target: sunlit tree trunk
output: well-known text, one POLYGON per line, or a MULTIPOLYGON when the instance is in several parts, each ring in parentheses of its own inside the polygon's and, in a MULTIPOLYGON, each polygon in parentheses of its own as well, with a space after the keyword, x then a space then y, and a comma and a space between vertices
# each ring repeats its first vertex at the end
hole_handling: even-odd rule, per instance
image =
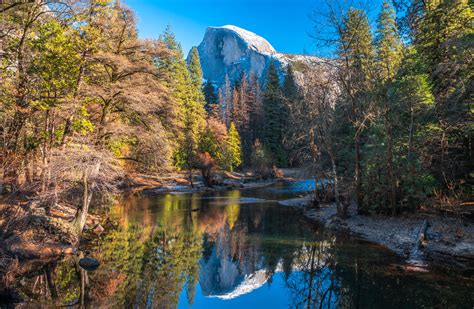
POLYGON ((95 183, 90 183, 89 178, 94 179, 95 175, 97 175, 99 171, 100 167, 100 163, 96 163, 92 168, 91 172, 88 169, 84 170, 82 180, 83 191, 81 208, 80 206, 76 213, 75 218, 73 222, 73 226, 77 234, 80 235, 85 225, 91 200, 92 200, 93 193, 95 185, 95 183))

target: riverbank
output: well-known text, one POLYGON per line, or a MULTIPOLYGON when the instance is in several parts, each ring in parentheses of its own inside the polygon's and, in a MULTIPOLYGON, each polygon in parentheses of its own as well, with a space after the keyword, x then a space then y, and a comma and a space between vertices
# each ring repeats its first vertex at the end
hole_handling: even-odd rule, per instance
POLYGON ((195 172, 190 180, 188 175, 181 173, 171 173, 161 176, 155 176, 143 174, 134 174, 128 175, 123 189, 133 191, 143 191, 147 193, 170 193, 177 192, 182 193, 205 192, 211 192, 238 189, 246 189, 264 187, 273 184, 278 181, 292 180, 285 176, 276 177, 265 179, 258 179, 252 172, 223 172, 215 173, 214 178, 215 184, 210 187, 205 185, 200 174, 195 172))
POLYGON ((348 217, 341 220, 336 214, 335 204, 324 204, 317 208, 306 208, 312 196, 308 195, 303 197, 278 202, 282 205, 301 209, 305 217, 331 230, 350 234, 354 236, 386 247, 400 256, 406 261, 407 265, 422 271, 426 266, 449 269, 453 269, 463 276, 470 277, 474 276, 474 223, 460 218, 451 218, 435 214, 423 213, 392 217, 380 215, 357 215, 355 205, 350 205, 348 217), (423 235, 420 240, 420 231, 423 235))

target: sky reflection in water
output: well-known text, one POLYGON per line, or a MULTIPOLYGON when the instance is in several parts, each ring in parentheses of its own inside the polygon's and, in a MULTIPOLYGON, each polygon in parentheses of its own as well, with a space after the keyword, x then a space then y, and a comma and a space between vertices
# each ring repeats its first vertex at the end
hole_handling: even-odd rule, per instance
POLYGON ((112 209, 111 216, 116 225, 92 248, 92 255, 101 261, 101 267, 95 272, 77 272, 72 259, 51 265, 38 275, 25 279, 21 289, 34 302, 50 303, 52 294, 57 294, 56 304, 74 303, 84 295, 83 302, 92 305, 105 305, 109 307, 206 308, 246 308, 326 307, 355 307, 392 308, 449 305, 464 307, 472 297, 472 281, 457 280, 435 273, 416 275, 399 273, 393 265, 400 262, 392 253, 377 246, 327 232, 302 218, 295 209, 279 206, 275 200, 300 194, 315 182, 308 181, 289 184, 277 184, 269 188, 224 192, 206 195, 196 194, 176 194, 127 197, 112 209), (38 287, 38 278, 47 274, 54 279, 51 285, 44 279, 44 290, 38 287), (81 280, 87 283, 81 288, 81 280))

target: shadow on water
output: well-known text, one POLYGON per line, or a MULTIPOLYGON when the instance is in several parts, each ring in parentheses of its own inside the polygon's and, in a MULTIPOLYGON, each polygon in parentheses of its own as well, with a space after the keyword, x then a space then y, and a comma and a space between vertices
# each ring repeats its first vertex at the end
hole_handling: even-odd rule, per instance
POLYGON ((473 282, 451 278, 432 272, 423 274, 403 273, 393 266, 400 262, 396 256, 381 247, 347 237, 330 233, 305 220, 296 210, 280 206, 272 201, 301 193, 309 183, 302 182, 257 189, 206 194, 176 194, 125 197, 120 203, 112 208, 110 216, 114 227, 108 228, 100 241, 92 245, 90 253, 102 263, 96 271, 86 272, 78 268, 76 258, 66 259, 43 267, 18 280, 17 288, 22 298, 32 305, 47 304, 63 305, 74 304, 90 307, 103 306, 107 307, 194 308, 292 307, 299 308, 405 308, 438 307, 472 308, 473 282))

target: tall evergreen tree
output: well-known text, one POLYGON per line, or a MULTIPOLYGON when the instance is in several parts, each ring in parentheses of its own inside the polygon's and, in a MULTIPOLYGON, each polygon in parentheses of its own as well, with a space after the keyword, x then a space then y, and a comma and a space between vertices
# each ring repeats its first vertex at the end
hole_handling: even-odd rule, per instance
POLYGON ((289 102, 296 100, 300 97, 300 93, 299 90, 296 80, 293 67, 290 63, 287 68, 287 70, 284 81, 282 90, 284 98, 289 102))
POLYGON ((178 107, 177 110, 177 118, 176 127, 172 129, 177 139, 182 138, 182 133, 181 131, 184 125, 185 117, 185 103, 189 96, 189 92, 190 76, 185 63, 181 45, 177 42, 176 38, 169 25, 168 25, 163 34, 160 35, 159 41, 163 43, 166 48, 172 53, 170 56, 157 58, 155 61, 159 71, 163 77, 164 83, 170 91, 172 96, 178 107))
POLYGON ((400 65, 402 57, 402 44, 400 35, 397 28, 395 11, 388 1, 386 0, 382 4, 382 9, 377 21, 377 26, 375 39, 378 68, 377 72, 379 77, 382 81, 392 79, 396 74, 400 65))
POLYGON ((197 50, 191 52, 188 66, 186 65, 180 45, 177 43, 174 35, 169 26, 160 39, 174 54, 171 59, 159 60, 158 67, 163 71, 174 98, 178 103, 180 107, 179 114, 180 125, 177 131, 177 145, 174 155, 175 164, 177 167, 190 170, 194 166, 201 136, 205 126, 204 96, 201 90, 202 78, 202 72, 198 55, 197 50))
POLYGON ((188 93, 189 97, 185 101, 184 109, 185 113, 184 129, 183 132, 185 136, 184 143, 181 147, 186 151, 188 151, 187 157, 187 167, 194 167, 194 165, 197 155, 198 148, 206 125, 204 105, 205 103, 204 96, 201 90, 202 80, 203 75, 197 48, 193 48, 191 52, 188 67, 190 82, 188 85, 188 93))
MULTIPOLYGON (((363 203, 364 198, 363 191, 361 146, 362 148, 362 134, 364 130, 366 121, 370 116, 370 106, 373 87, 373 74, 374 52, 372 35, 368 19, 366 13, 362 10, 351 8, 344 19, 342 24, 342 28, 339 33, 339 39, 338 54, 344 66, 340 70, 340 79, 346 103, 343 109, 348 116, 353 132, 354 152, 355 156, 354 161, 354 172, 355 190, 359 211, 364 212, 363 203)), ((344 126, 345 122, 340 124, 344 126)))
POLYGON ((266 89, 263 96, 264 122, 263 133, 263 142, 264 146, 272 156, 278 166, 286 166, 287 160, 283 145, 284 113, 284 109, 282 99, 282 94, 279 77, 275 66, 272 62, 269 67, 266 83, 266 89))
POLYGON ((353 95, 362 94, 373 88, 373 80, 374 61, 375 53, 373 43, 373 39, 368 18, 364 11, 358 9, 350 8, 344 21, 338 53, 340 57, 348 61, 348 68, 347 77, 353 86, 353 95))
POLYGON ((194 88, 199 89, 200 89, 203 81, 203 75, 201 66, 200 61, 199 53, 196 47, 193 47, 191 50, 189 60, 188 67, 190 74, 190 75, 194 88))
MULTIPOLYGON (((380 93, 378 101, 378 107, 382 116, 378 122, 383 123, 383 141, 377 140, 379 134, 371 134, 372 138, 377 139, 373 141, 374 149, 378 145, 385 144, 385 163, 371 161, 376 165, 385 164, 387 173, 387 180, 380 180, 381 184, 386 183, 389 199, 388 203, 393 213, 397 213, 396 180, 396 167, 394 163, 394 134, 393 130, 394 114, 393 114, 395 102, 391 102, 388 95, 390 84, 398 71, 402 57, 402 47, 401 38, 397 29, 395 12, 388 2, 384 0, 381 12, 378 18, 376 33, 377 75, 379 82, 378 88, 380 93)), ((381 156, 372 156, 375 160, 379 160, 381 156)), ((368 193, 372 191, 369 188, 368 193)), ((379 172, 378 175, 383 174, 379 172)))
POLYGON ((206 112, 210 115, 216 108, 218 104, 218 97, 215 90, 214 86, 210 80, 208 80, 204 83, 203 90, 205 101, 205 108, 206 112))

